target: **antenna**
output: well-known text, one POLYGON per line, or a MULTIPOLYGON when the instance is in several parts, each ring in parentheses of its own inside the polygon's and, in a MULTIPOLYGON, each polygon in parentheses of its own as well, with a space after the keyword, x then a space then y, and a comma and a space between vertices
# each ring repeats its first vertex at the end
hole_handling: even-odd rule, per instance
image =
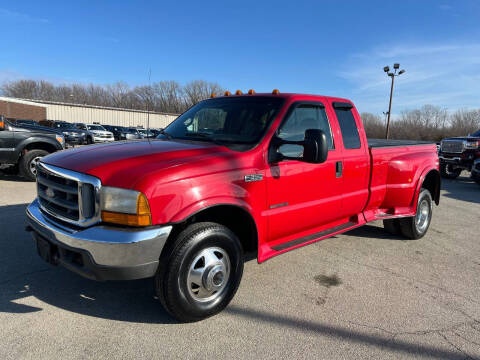
POLYGON ((149 142, 150 142, 149 131, 149 119, 150 115, 149 110, 149 104, 151 95, 150 90, 151 92, 151 68, 149 68, 148 79, 148 87, 147 106, 147 126, 146 135, 149 142))

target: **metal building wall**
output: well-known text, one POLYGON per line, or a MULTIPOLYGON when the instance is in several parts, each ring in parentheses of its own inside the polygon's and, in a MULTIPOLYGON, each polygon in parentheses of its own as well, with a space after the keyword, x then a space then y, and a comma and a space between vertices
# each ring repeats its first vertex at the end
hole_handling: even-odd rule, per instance
MULTIPOLYGON (((61 104, 44 103, 47 105, 47 120, 61 120, 71 122, 75 122, 92 123, 96 122, 107 125, 132 126, 147 126, 147 112, 124 109, 120 110, 108 108, 61 104)), ((174 120, 179 115, 171 114, 149 113, 150 128, 164 128, 174 120)))

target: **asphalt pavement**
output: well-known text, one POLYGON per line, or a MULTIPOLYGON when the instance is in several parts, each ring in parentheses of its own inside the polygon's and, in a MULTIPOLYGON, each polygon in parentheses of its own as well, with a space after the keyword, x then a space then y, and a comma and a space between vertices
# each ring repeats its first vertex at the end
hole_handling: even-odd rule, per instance
POLYGON ((385 233, 380 223, 374 223, 274 258, 259 266, 255 260, 247 262, 239 291, 229 307, 219 315, 194 324, 178 324, 167 315, 155 297, 152 279, 124 282, 96 282, 85 279, 64 269, 52 267, 39 258, 29 234, 25 230, 25 207, 35 198, 35 184, 22 181, 19 177, 0 175, 0 359, 160 359, 167 358, 198 359, 217 358, 264 359, 480 359, 480 187, 464 176, 454 181, 443 181, 440 207, 434 207, 433 221, 427 235, 421 240, 411 241, 385 233))

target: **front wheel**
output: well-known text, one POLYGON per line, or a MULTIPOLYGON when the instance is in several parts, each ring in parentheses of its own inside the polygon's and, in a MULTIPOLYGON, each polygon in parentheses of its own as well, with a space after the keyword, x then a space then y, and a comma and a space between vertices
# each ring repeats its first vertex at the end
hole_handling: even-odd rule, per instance
POLYGON ((412 217, 403 218, 399 219, 400 229, 403 235, 408 238, 414 240, 422 238, 426 233, 429 227, 431 220, 432 216, 433 204, 432 197, 430 191, 422 188, 418 197, 416 215, 412 217))
POLYGON ((455 168, 453 165, 440 162, 440 171, 441 175, 443 178, 452 179, 456 179, 461 174, 462 170, 461 168, 455 168))
POLYGON ((235 234, 224 226, 216 223, 203 222, 191 225, 180 233, 168 252, 162 255, 159 268, 155 277, 155 286, 157 295, 165 309, 176 319, 183 322, 191 322, 201 320, 216 314, 223 310, 229 303, 237 291, 243 272, 244 259, 242 247, 239 240, 235 234))
POLYGON ((30 150, 24 154, 20 161, 19 166, 19 171, 21 175, 25 178, 30 181, 36 181, 36 171, 37 173, 36 167, 42 157, 47 156, 48 152, 44 150, 30 150))

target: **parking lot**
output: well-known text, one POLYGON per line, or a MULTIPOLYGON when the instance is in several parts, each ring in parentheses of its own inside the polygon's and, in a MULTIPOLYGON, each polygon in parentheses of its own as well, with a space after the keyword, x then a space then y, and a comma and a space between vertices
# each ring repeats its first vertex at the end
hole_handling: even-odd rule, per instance
POLYGON ((38 257, 33 243, 25 229, 25 207, 35 196, 35 184, 0 173, 0 359, 165 358, 315 358, 320 359, 417 358, 454 359, 480 358, 480 187, 464 176, 454 181, 443 180, 441 205, 435 208, 432 224, 426 237, 418 241, 408 241, 385 233, 378 222, 294 251, 259 265, 254 261, 247 262, 241 286, 230 306, 221 314, 198 323, 178 324, 167 315, 155 298, 151 279, 135 281, 99 283, 84 279, 66 270, 49 266, 38 257))

